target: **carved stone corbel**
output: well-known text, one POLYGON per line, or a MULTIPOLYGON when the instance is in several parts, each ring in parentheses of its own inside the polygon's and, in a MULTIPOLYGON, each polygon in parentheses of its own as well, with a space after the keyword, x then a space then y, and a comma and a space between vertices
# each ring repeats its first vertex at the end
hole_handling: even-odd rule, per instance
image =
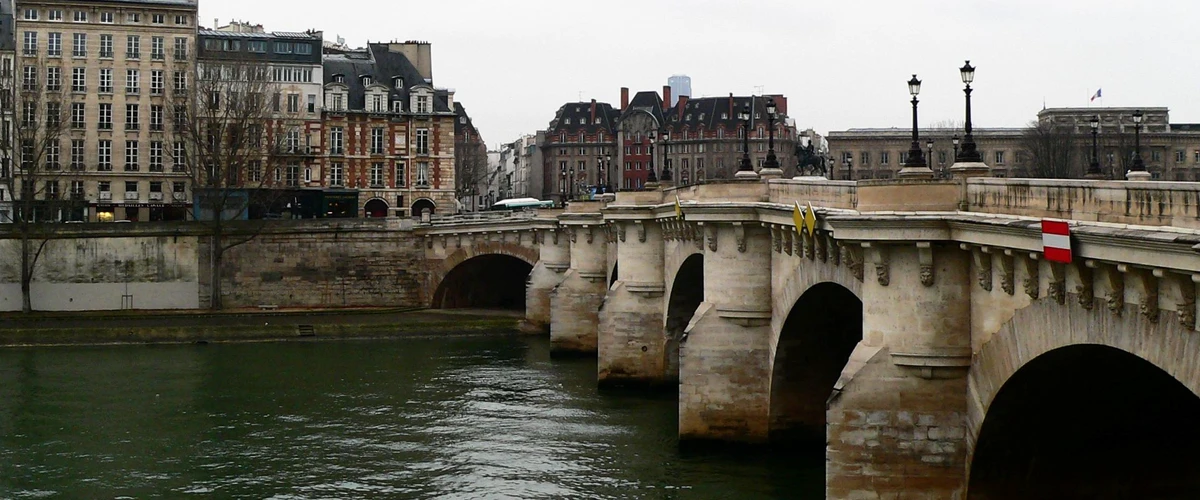
POLYGON ((804 257, 814 261, 815 258, 815 244, 813 235, 807 232, 802 233, 803 245, 803 251, 804 257))
POLYGON ((885 247, 867 242, 861 244, 865 251, 869 252, 869 257, 875 268, 876 278, 879 285, 885 287, 890 284, 890 257, 885 247))
MULTIPOLYGON (((1105 295, 1105 299, 1108 309, 1115 314, 1120 315, 1123 309, 1125 285, 1124 274, 1129 271, 1128 265, 1120 264, 1106 269, 1106 282, 1108 290, 1105 295)), ((1086 261, 1087 266, 1094 269, 1095 261, 1086 261)))
POLYGON ((552 240, 553 245, 558 245, 559 243, 559 230, 557 229, 553 229, 555 230, 551 230, 552 240))
POLYGON ((587 244, 592 244, 594 239, 594 226, 584 226, 587 232, 586 239, 587 244))
POLYGON ((432 249, 433 247, 433 241, 431 236, 425 236, 426 248, 428 249, 432 249))
POLYGON ((568 226, 567 231, 569 239, 572 244, 576 243, 577 239, 577 229, 573 227, 568 226))
POLYGON ((745 233, 745 226, 740 222, 732 222, 736 243, 737 241, 737 248, 739 252, 743 253, 747 250, 747 245, 745 233))
POLYGON ((1040 288, 1040 266, 1037 254, 1031 252, 1028 259, 1021 259, 1025 267, 1025 277, 1023 283, 1024 292, 1031 298, 1036 300, 1039 296, 1040 288))
POLYGON ((692 238, 697 250, 702 251, 704 242, 703 232, 703 228, 698 224, 694 224, 692 227, 692 238))
POLYGON ((1182 326, 1191 330, 1195 330, 1196 326, 1196 283, 1200 281, 1200 275, 1182 275, 1176 279, 1180 294, 1180 300, 1177 304, 1178 315, 1182 326))
POLYGON ((769 230, 771 235, 773 251, 776 253, 782 253, 782 244, 783 236, 781 232, 777 226, 772 225, 769 230))
POLYGON ((626 225, 623 223, 617 223, 617 231, 618 237, 621 242, 626 242, 626 225))
POLYGON ((448 245, 448 241, 449 237, 444 235, 440 238, 441 242, 442 249, 447 249, 448 245))
POLYGON ((834 265, 839 267, 841 259, 841 246, 833 237, 829 232, 825 233, 826 243, 829 255, 834 265))
POLYGON ((993 280, 992 277, 992 256, 988 247, 981 247, 973 250, 972 253, 977 274, 977 280, 982 289, 986 291, 992 291, 993 280))
POLYGON ((819 233, 814 235, 813 239, 814 249, 816 255, 816 259, 824 263, 827 261, 827 255, 826 240, 822 234, 819 233))
MULTIPOLYGON (((1094 306, 1094 297, 1093 274, 1092 269, 1085 261, 1084 265, 1076 266, 1079 276, 1080 283, 1076 286, 1077 300, 1080 305, 1086 309, 1091 310, 1094 306)), ((1094 262, 1090 263, 1094 266, 1094 262)))
POLYGON ((646 239, 646 234, 647 230, 646 226, 641 220, 635 222, 638 238, 639 243, 645 243, 646 239))
POLYGON ((1006 249, 1002 255, 998 255, 999 267, 999 273, 1001 289, 1007 294, 1011 296, 1015 294, 1015 273, 1013 251, 1006 249))
POLYGON ((783 237, 782 246, 784 251, 788 256, 793 255, 793 240, 796 234, 793 229, 785 226, 782 231, 783 237))
POLYGON ((705 235, 708 243, 709 251, 716 252, 718 248, 718 228, 714 225, 706 225, 704 227, 705 235))
POLYGON ((1152 323, 1157 323, 1160 315, 1159 302, 1159 279, 1165 275, 1163 270, 1159 269, 1143 270, 1137 272, 1141 282, 1142 288, 1142 299, 1139 305, 1140 313, 1152 323))
POLYGON ((918 253, 920 283, 927 287, 932 286, 935 282, 935 273, 933 263, 933 250, 930 242, 917 242, 916 245, 918 253))
POLYGON ((1065 265, 1058 263, 1050 262, 1048 264, 1050 268, 1051 274, 1048 284, 1048 296, 1061 305, 1065 304, 1066 293, 1065 292, 1065 284, 1066 280, 1065 273, 1065 265))

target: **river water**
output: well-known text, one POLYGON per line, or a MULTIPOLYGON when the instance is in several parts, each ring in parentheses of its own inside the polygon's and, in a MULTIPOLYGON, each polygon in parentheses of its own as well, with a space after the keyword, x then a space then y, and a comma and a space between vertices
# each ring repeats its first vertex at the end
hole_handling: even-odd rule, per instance
POLYGON ((520 498, 584 498, 713 499, 823 498, 824 461, 789 450, 710 450, 681 452, 677 440, 677 404, 674 397, 597 391, 594 359, 550 360, 548 340, 511 336, 467 336, 369 341, 0 349, 0 498, 520 498))

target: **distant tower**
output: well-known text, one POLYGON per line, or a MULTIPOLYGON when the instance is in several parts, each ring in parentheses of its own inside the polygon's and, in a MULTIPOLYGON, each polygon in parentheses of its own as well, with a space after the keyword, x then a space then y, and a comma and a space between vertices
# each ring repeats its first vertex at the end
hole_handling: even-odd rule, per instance
POLYGON ((671 89, 671 101, 670 105, 673 106, 678 102, 680 96, 686 96, 693 97, 691 87, 691 78, 686 75, 674 75, 668 78, 668 85, 671 89))

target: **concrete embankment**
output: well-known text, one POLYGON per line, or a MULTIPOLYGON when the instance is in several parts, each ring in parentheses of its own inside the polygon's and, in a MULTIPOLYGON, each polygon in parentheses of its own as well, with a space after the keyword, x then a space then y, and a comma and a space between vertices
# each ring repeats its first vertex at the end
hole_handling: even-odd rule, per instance
POLYGON ((353 310, 227 311, 216 313, 188 311, 159 312, 133 311, 89 313, 41 313, 0 315, 0 346, 25 346, 216 342, 353 339, 496 333, 517 333, 521 314, 504 311, 364 309, 353 310))

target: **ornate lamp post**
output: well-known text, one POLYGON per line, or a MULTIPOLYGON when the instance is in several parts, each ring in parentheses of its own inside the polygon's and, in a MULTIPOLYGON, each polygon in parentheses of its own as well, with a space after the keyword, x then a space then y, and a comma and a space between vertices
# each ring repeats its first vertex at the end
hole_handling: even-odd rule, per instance
POLYGON ((952 157, 952 161, 957 161, 958 153, 958 147, 960 143, 960 138, 956 133, 952 138, 952 143, 954 152, 954 156, 952 157))
POLYGON ((611 154, 606 154, 605 158, 603 174, 603 178, 604 192, 608 193, 614 191, 611 187, 610 176, 611 176, 610 172, 612 167, 611 163, 612 159, 611 154))
POLYGON ((1097 141, 1099 124, 1099 117, 1094 115, 1089 122, 1091 129, 1092 141, 1091 160, 1085 177, 1092 179, 1100 179, 1104 177, 1100 170, 1100 166, 1097 155, 1097 141))
POLYGON ((664 128, 661 134, 662 140, 663 170, 660 180, 663 181, 672 181, 672 175, 670 167, 670 150, 669 145, 670 133, 669 129, 664 128))
POLYGON ((744 122, 743 133, 743 154, 735 178, 757 178, 758 176, 754 170, 748 152, 748 140, 750 132, 751 120, 751 114, 749 101, 743 103, 743 107, 737 117, 744 122))
POLYGON ((847 170, 848 180, 854 180, 853 172, 852 167, 852 158, 848 156, 843 156, 842 163, 843 167, 847 170))
POLYGON ((960 70, 962 80, 965 85, 964 89, 966 106, 965 125, 965 135, 960 152, 956 154, 956 162, 961 162, 968 163, 972 162, 977 163, 982 162, 981 154, 977 151, 972 132, 971 107, 971 84, 973 80, 975 68, 970 65, 968 60, 960 70))
POLYGON ((566 191, 567 189, 567 173, 565 164, 560 167, 560 199, 564 205, 567 199, 566 191))
POLYGON ((774 142, 773 138, 774 124, 777 114, 777 109, 775 101, 772 97, 768 97, 765 104, 766 108, 768 124, 768 152, 763 167, 764 172, 760 172, 760 175, 778 176, 782 176, 782 172, 774 150, 774 142))
POLYGON ((926 142, 927 155, 926 156, 927 162, 931 170, 934 163, 934 159, 933 155, 932 150, 934 146, 934 142, 933 139, 927 139, 926 142))
POLYGON ((646 188, 658 188, 658 177, 655 170, 654 163, 654 144, 657 137, 657 132, 654 130, 650 130, 648 134, 650 158, 648 166, 647 183, 643 186, 646 188))
POLYGON ((921 82, 915 75, 907 82, 909 91, 912 96, 912 140, 907 159, 898 176, 905 178, 932 178, 933 172, 928 168, 922 151, 920 147, 918 127, 918 101, 917 96, 920 90, 921 82))
POLYGON ((576 171, 573 165, 570 167, 570 171, 569 184, 570 184, 569 191, 570 198, 573 199, 575 198, 575 185, 577 182, 576 171))

